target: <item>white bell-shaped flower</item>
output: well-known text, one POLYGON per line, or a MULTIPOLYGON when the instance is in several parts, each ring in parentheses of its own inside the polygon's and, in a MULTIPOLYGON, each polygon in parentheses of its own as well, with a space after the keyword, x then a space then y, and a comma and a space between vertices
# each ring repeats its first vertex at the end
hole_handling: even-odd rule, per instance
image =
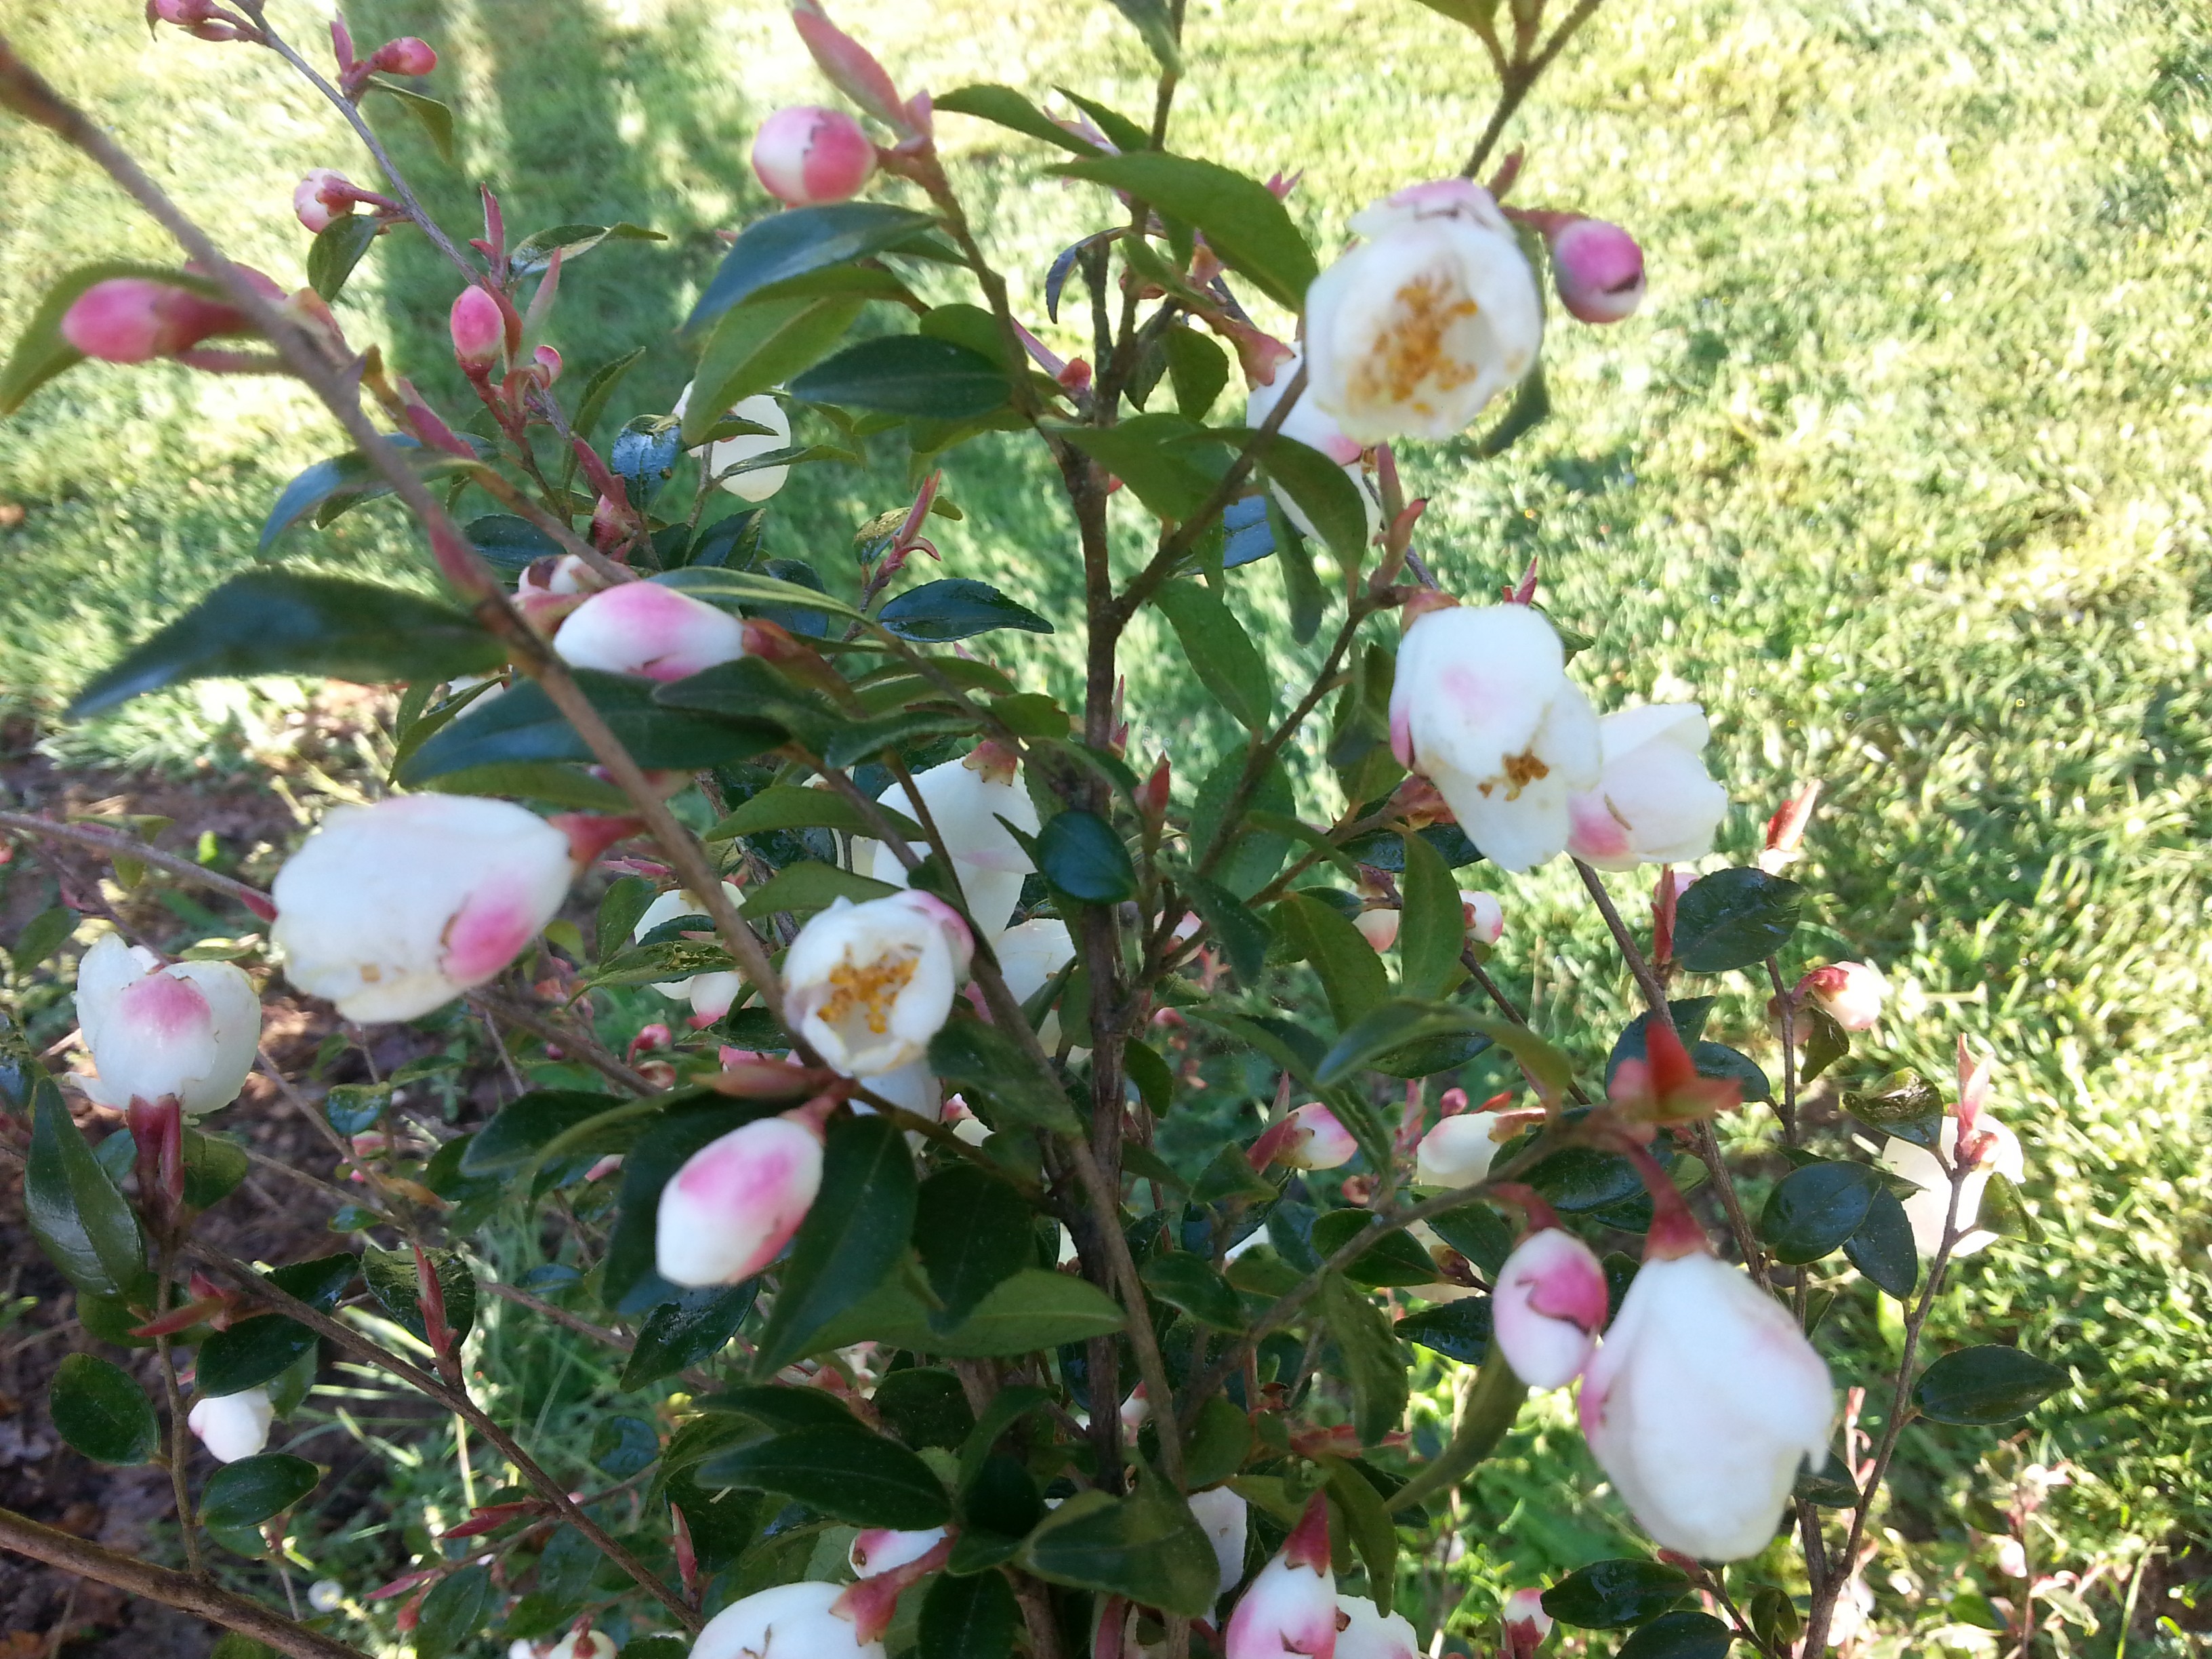
MULTIPOLYGON (((993 937, 1006 928, 1019 899, 1024 881, 1035 865, 1000 818, 1033 836, 1040 829, 1036 809, 1018 778, 1016 764, 988 743, 963 759, 947 762, 915 775, 914 781, 949 854, 969 911, 979 927, 993 937)), ((861 842, 872 854, 870 873, 877 879, 904 887, 907 873, 890 847, 861 842)), ((919 823, 922 817, 902 785, 894 782, 878 799, 881 803, 919 823)), ((927 857, 931 850, 926 841, 909 843, 916 857, 927 857)))
MULTIPOLYGON (((742 434, 691 451, 710 478, 719 479, 721 489, 753 504, 766 501, 779 492, 788 478, 789 466, 781 465, 731 472, 732 466, 792 447, 793 431, 787 413, 778 398, 765 392, 742 398, 726 414, 769 429, 764 432, 742 434)), ((693 386, 688 383, 672 412, 679 422, 685 415, 693 386)))
POLYGON ((1281 1552, 1270 1559, 1238 1599, 1225 1632, 1225 1659, 1332 1659, 1338 1634, 1338 1608, 1329 1552, 1326 1498, 1317 1493, 1281 1552))
POLYGON ((1249 1528, 1249 1505, 1247 1500, 1226 1486, 1210 1488, 1189 1494, 1188 1504, 1213 1547, 1219 1574, 1217 1596, 1229 1593, 1243 1579, 1249 1528))
POLYGON ((1443 1119, 1423 1137, 1418 1146, 1414 1185, 1445 1190, 1470 1185, 1486 1177, 1501 1143, 1497 1133, 1502 1121, 1500 1113, 1465 1111, 1443 1119))
POLYGON ((279 872, 271 890, 278 912, 270 936, 286 957, 285 974, 298 988, 334 1002, 345 1018, 363 1022, 413 1019, 497 974, 555 917, 576 867, 569 836, 520 805, 488 798, 424 793, 389 798, 373 805, 336 807, 279 872))
POLYGON ((777 1256, 804 1220, 820 1188, 823 1154, 823 1134, 813 1118, 800 1111, 753 1121, 720 1137, 692 1155, 661 1191, 656 1221, 656 1269, 664 1279, 687 1288, 735 1284, 756 1273, 777 1256))
MULTIPOLYGON (((744 988, 742 975, 732 971, 702 974, 679 980, 653 982, 654 990, 674 1000, 688 1000, 693 1008, 693 1025, 704 1026, 721 1018, 744 988)), ((705 916, 705 906, 689 890, 675 890, 660 894, 646 909, 633 929, 633 940, 641 940, 656 928, 681 916, 705 916)), ((724 896, 733 906, 742 906, 744 896, 736 886, 726 881, 721 884, 724 896)), ((712 932, 710 925, 701 930, 712 932)))
POLYGON ((744 621, 733 614, 668 586, 642 580, 623 583, 591 594, 562 621, 552 641, 555 653, 574 666, 672 683, 745 655, 744 621))
POLYGON ((1716 831, 1727 813, 1728 793, 1708 775, 1700 757, 1709 738, 1709 726, 1700 704, 1651 704, 1606 715, 1598 722, 1602 768, 1597 786, 1574 797, 1568 805, 1572 829, 1568 848, 1577 857, 1601 869, 1626 870, 1644 862, 1686 863, 1711 854, 1716 831))
POLYGON ((834 1609, 846 1590, 840 1585, 810 1581, 774 1586, 739 1599, 708 1621, 693 1641, 689 1659, 884 1659, 885 1649, 881 1639, 861 1641, 854 1620, 834 1609))
POLYGON ((1563 1388, 1584 1369, 1608 1312, 1608 1290, 1601 1263, 1583 1241, 1558 1227, 1547 1227, 1531 1234, 1510 1255, 1499 1271, 1492 1304, 1493 1337, 1516 1375, 1533 1388, 1563 1388))
POLYGON ((1409 1620, 1396 1612, 1384 1615, 1372 1601, 1365 1597, 1339 1595, 1337 1601, 1340 1624, 1334 1659, 1422 1659, 1417 1634, 1409 1620))
POLYGON ((99 1103, 121 1110, 135 1097, 149 1103, 173 1096, 187 1114, 204 1113, 234 1101, 253 1065, 261 1027, 260 1001, 249 977, 234 963, 191 961, 162 966, 154 953, 109 933, 95 942, 80 962, 76 999, 79 1028, 98 1067, 99 1077, 81 1079, 86 1094, 99 1103))
POLYGON ((925 1057, 930 1039, 944 1026, 973 951, 972 938, 956 911, 929 894, 908 890, 857 904, 842 898, 805 923, 786 957, 787 1012, 825 1062, 847 1077, 872 1078, 912 1064, 925 1057))
POLYGON ((926 1529, 905 1531, 886 1528, 865 1529, 856 1536, 848 1550, 848 1562, 856 1577, 872 1577, 908 1565, 927 1554, 946 1536, 946 1528, 938 1527, 926 1529))
MULTIPOLYGON (((1891 1136, 1881 1153, 1884 1167, 1921 1188, 1903 1201, 1919 1255, 1931 1259, 1939 1250, 1950 1210, 1950 1177, 1945 1168, 1954 1160, 1958 1139, 1957 1119, 1946 1115, 1939 1133, 1942 1160, 1928 1150, 1900 1137, 1891 1136)), ((2024 1156, 2018 1137, 1984 1108, 1978 1115, 1977 1133, 1988 1133, 1993 1139, 1977 1166, 1966 1176, 1960 1188, 1955 1221, 1960 1235, 1952 1248, 1954 1259, 1978 1253, 2000 1236, 1975 1225, 1992 1174, 2002 1174, 2015 1183, 2026 1178, 2024 1156)))
POLYGON ((187 1414, 187 1427, 218 1461, 228 1464, 258 1455, 267 1444, 273 1418, 273 1406, 266 1388, 257 1388, 230 1395, 202 1397, 187 1414))
MULTIPOLYGON (((1042 917, 1024 921, 1000 933, 992 941, 1007 989, 1018 1002, 1025 1004, 1074 959, 1075 947, 1066 921, 1042 917)), ((1059 1009, 1048 1011, 1039 1030, 1039 1041, 1048 1054, 1057 1048, 1061 1036, 1059 1009)))

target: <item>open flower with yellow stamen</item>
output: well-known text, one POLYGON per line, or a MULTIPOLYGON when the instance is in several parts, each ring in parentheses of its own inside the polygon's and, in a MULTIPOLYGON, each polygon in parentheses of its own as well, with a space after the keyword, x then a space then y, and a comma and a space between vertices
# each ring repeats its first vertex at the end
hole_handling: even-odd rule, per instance
POLYGON ((866 1079, 896 1070, 924 1058, 930 1040, 945 1024, 972 955, 973 941, 957 911, 929 894, 908 890, 856 904, 842 898, 806 922, 786 957, 787 1008, 798 1028, 826 1063, 843 1075, 866 1079))
POLYGON ((1311 398, 1352 441, 1364 446, 1405 435, 1442 441, 1461 433, 1492 399, 1522 380, 1537 362, 1544 316, 1536 280, 1513 230, 1488 191, 1456 178, 1412 186, 1354 216, 1351 228, 1369 240, 1340 257, 1307 291, 1304 349, 1311 398))

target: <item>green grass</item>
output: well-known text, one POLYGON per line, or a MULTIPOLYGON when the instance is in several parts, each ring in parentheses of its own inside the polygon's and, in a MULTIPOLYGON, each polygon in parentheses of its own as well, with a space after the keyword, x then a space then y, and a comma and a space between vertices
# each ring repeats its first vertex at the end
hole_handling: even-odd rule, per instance
MULTIPOLYGON (((2186 9, 2112 0, 1808 0, 1797 5, 1615 0, 1523 115, 1524 200, 1576 205, 1632 226, 1650 253, 1654 292, 1638 319, 1602 334, 1561 323, 1547 351, 1559 416, 1498 465, 1449 444, 1410 457, 1412 488, 1432 498, 1420 545, 1450 587, 1479 592, 1540 556, 1553 611, 1600 637, 1579 668, 1603 708, 1654 695, 1703 696, 1738 805, 1723 845, 1741 856, 1765 812, 1802 778, 1828 785, 1803 877, 1820 896, 1810 948, 1878 962, 1905 994, 1855 1074, 1909 1063, 1940 1075, 1962 1029, 2001 1056, 1997 1109, 2025 1139, 2045 1243, 2002 1246, 1969 1264, 1935 1321, 1938 1342, 2014 1339, 2078 1366, 2081 1385, 1998 1450, 1988 1433, 1910 1434, 1895 1533, 1872 1574, 1891 1645, 1935 1652, 1954 1572, 2007 1594, 1962 1511, 2021 1453, 2075 1469, 2049 1509, 2056 1566, 2100 1577, 2106 1631, 2069 1650, 2112 1654, 2112 1590, 2154 1546, 2179 1552, 2212 1535, 2212 1373, 2204 1331, 2212 1231, 2212 852, 2207 468, 2212 462, 2211 27, 2186 9)), ((555 337, 577 373, 640 344, 652 348, 617 415, 667 407, 685 374, 668 335, 717 256, 712 230, 760 210, 743 153, 761 112, 821 92, 773 5, 459 0, 354 7, 356 33, 421 32, 447 55, 437 82, 461 109, 465 174, 444 170, 404 131, 398 148, 450 225, 465 227, 470 178, 500 181, 514 227, 628 216, 670 233, 667 246, 602 250, 571 273, 555 337)), ((0 697, 47 715, 94 665, 251 557, 255 526, 285 477, 337 445, 297 395, 265 383, 91 368, 55 386, 0 432, 0 489, 30 512, 0 543, 15 580, 0 618, 0 697)), ((1412 0, 1194 5, 1177 144, 1256 173, 1306 169, 1291 207, 1324 250, 1357 205, 1405 181, 1451 170, 1488 106, 1483 74, 1412 0)), ((240 254, 295 283, 307 242, 287 212, 290 182, 310 164, 370 174, 331 116, 248 52, 146 37, 120 0, 104 16, 16 23, 17 44, 112 125, 240 254)), ((847 2, 837 13, 912 85, 1070 83, 1130 110, 1149 106, 1145 62, 1109 6, 1057 0, 927 7, 847 2)), ((969 515, 941 538, 951 570, 996 579, 1070 629, 1078 591, 1070 527, 1035 454, 993 441, 955 457, 947 489, 969 515)), ((83 165, 9 128, 0 131, 11 233, 0 242, 0 329, 20 324, 46 279, 83 258, 166 251, 83 165)), ((1629 1006, 1578 890, 1558 872, 1510 884, 1507 964, 1547 1030, 1595 1055, 1629 1006)), ((1040 179, 1038 147, 947 117, 959 181, 1030 317, 1050 254, 1098 221, 1096 194, 1040 179)), ((161 763, 283 752, 282 706, 222 687, 151 700, 101 726, 46 735, 64 757, 161 763)), ((424 249, 396 240, 380 250, 339 308, 346 326, 450 398, 441 321, 454 288, 424 249)), ((1191 779, 1228 738, 1161 632, 1139 628, 1129 662, 1132 705, 1191 779)), ((870 473, 802 477, 779 501, 775 549, 838 564, 851 527, 899 499, 896 456, 870 473)), ((1559 1507, 1550 1463, 1574 1438, 1530 1419, 1474 1498, 1492 1522, 1559 1507)), ((407 538, 374 507, 293 546, 329 568, 399 569, 407 538)), ((1265 568, 1239 580, 1285 680, 1307 659, 1272 621, 1279 589, 1265 568)), ((1893 1341, 1861 1293, 1836 1316, 1855 1352, 1875 1357, 1893 1341)), ((1502 1551, 1477 1529, 1456 1571, 1471 1586, 1497 1582, 1502 1551)), ((1715 1023, 1756 1043, 1760 994, 1740 985, 1715 1023)), ((1024 671, 1067 686, 1047 646, 1022 644, 1024 671)), ((1561 1535, 1540 1553, 1559 1560, 1593 1547, 1561 1535)))

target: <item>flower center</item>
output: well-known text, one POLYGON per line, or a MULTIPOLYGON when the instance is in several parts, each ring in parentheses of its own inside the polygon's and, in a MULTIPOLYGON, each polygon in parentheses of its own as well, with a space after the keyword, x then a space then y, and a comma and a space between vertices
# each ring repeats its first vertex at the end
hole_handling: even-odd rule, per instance
POLYGON ((1507 799, 1515 799, 1530 784, 1548 776, 1549 768, 1530 750, 1505 759, 1504 766, 1509 786, 1507 799))
POLYGON ((854 963, 849 953, 829 975, 832 993, 820 1012, 822 1019, 834 1026, 842 1026, 857 1015, 864 1019, 869 1033, 880 1036, 887 1030, 890 1010, 897 997, 913 978, 919 963, 919 951, 908 947, 863 963, 854 963))
POLYGON ((1424 273, 1406 283, 1397 292, 1394 313, 1376 340, 1376 349, 1358 368, 1358 392, 1362 400, 1390 404, 1411 404, 1423 413, 1429 412, 1429 402, 1415 395, 1425 387, 1433 393, 1451 392, 1477 377, 1479 367, 1462 362, 1447 351, 1446 338, 1455 324, 1478 314, 1480 307, 1465 293, 1431 273, 1424 273))

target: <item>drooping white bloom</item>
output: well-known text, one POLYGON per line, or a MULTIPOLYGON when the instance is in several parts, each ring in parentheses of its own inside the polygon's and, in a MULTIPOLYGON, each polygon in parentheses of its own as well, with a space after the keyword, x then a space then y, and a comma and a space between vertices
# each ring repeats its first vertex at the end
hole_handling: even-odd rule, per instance
POLYGON ((1558 1227, 1547 1227, 1533 1233, 1518 1245, 1501 1267, 1492 1299, 1493 1337, 1516 1376, 1534 1388, 1555 1389, 1570 1382, 1589 1360, 1608 1311, 1607 1285, 1601 1263, 1583 1241, 1558 1227))
MULTIPOLYGON (((997 935, 992 941, 1006 988, 1017 1001, 1025 1005, 1074 958, 1075 948, 1067 925, 1059 919, 1041 917, 1024 921, 997 935)), ((1038 1031, 1040 1042, 1048 1054, 1058 1047, 1062 1032, 1057 1007, 1048 1012, 1038 1031)))
POLYGON ((672 683, 744 655, 744 623, 737 616, 673 589, 652 581, 632 581, 609 587, 590 595, 562 622, 552 642, 556 654, 574 666, 672 683))
POLYGON ((946 1528, 939 1527, 922 1530, 902 1531, 886 1528, 875 1528, 860 1531, 849 1548, 848 1561, 857 1577, 872 1577, 906 1565, 929 1553, 946 1535, 946 1528))
POLYGON ((1189 1495, 1188 1504, 1213 1547, 1219 1573, 1217 1596, 1229 1593, 1243 1579, 1249 1527, 1248 1501, 1227 1486, 1202 1490, 1189 1495))
POLYGON ((774 1586, 739 1599, 708 1622, 693 1642, 689 1659, 884 1659, 885 1649, 881 1640, 861 1641, 854 1621, 832 1609, 846 1591, 837 1584, 803 1582, 774 1586))
POLYGON ((266 1388, 257 1388, 230 1395, 201 1397, 186 1416, 188 1428, 218 1461, 228 1464, 258 1455, 266 1447, 273 1417, 273 1406, 266 1388))
POLYGON ((1369 240, 1340 257, 1309 289, 1304 317, 1310 395, 1352 441, 1368 445, 1401 435, 1444 440, 1462 432, 1494 397, 1518 382, 1534 365, 1542 340, 1542 306, 1536 281, 1511 227, 1487 191, 1466 180, 1447 179, 1409 187, 1354 216, 1350 228, 1369 240))
MULTIPOLYGON (((1370 538, 1382 529, 1380 500, 1362 465, 1363 445, 1352 441, 1321 406, 1309 386, 1278 428, 1279 434, 1319 452, 1340 466, 1358 494, 1366 516, 1370 538)), ((1299 371, 1302 359, 1295 353, 1276 366, 1272 381, 1251 387, 1247 401, 1246 424, 1255 430, 1262 427, 1299 371)), ((1315 525, 1279 484, 1273 486, 1273 497, 1291 522, 1307 538, 1318 537, 1315 525)))
POLYGON ((1336 1598, 1340 1626, 1336 1639, 1335 1659, 1420 1659, 1421 1651, 1413 1626, 1401 1613, 1382 1614, 1371 1599, 1341 1595, 1336 1598))
POLYGON ((1552 625, 1530 606, 1506 604, 1479 608, 1449 606, 1425 611, 1407 628, 1399 651, 1390 705, 1391 746, 1401 763, 1433 782, 1470 838, 1498 867, 1518 873, 1556 856, 1569 843, 1571 798, 1597 785, 1600 776, 1599 723, 1582 690, 1565 676, 1564 651, 1552 625))
MULTIPOLYGON (((963 895, 978 927, 992 936, 1005 929, 1019 900, 1024 880, 1035 866, 1000 818, 1033 836, 1040 829, 1037 811, 1017 776, 1015 764, 994 746, 987 744, 963 759, 948 762, 915 775, 914 782, 952 860, 963 895)), ((872 851, 872 875, 877 879, 903 887, 907 873, 891 848, 866 842, 872 851)), ((894 782, 878 799, 881 804, 918 823, 921 817, 902 786, 894 782)), ((917 858, 931 852, 926 841, 909 843, 917 858)))
POLYGON ((278 873, 271 890, 278 912, 270 936, 286 957, 285 974, 298 988, 333 1001, 346 1018, 362 1022, 412 1019, 499 973, 558 912, 574 872, 571 842, 561 830, 517 805, 489 798, 421 793, 333 809, 278 873))
POLYGON ((1501 1115, 1494 1112, 1463 1112, 1443 1119, 1422 1138, 1417 1152, 1415 1186, 1445 1189, 1468 1186, 1483 1179, 1488 1173, 1501 1143, 1497 1135, 1501 1115))
POLYGON ((1585 1373, 1579 1401, 1581 1421, 1593 1452, 1638 1521, 1657 1543, 1702 1560, 1725 1561, 1755 1554, 1772 1539, 1802 1462, 1825 1458, 1836 1404, 1828 1369, 1786 1310, 1741 1273, 1701 1249, 1674 1259, 1647 1260, 1639 1270, 1609 1331, 1585 1373))
MULTIPOLYGON (((1942 1160, 1925 1148, 1897 1136, 1890 1137, 1881 1154, 1884 1167, 1922 1189, 1903 1200, 1919 1255, 1931 1259, 1939 1249, 1950 1206, 1950 1178, 1944 1167, 1955 1158, 1958 1133, 1956 1117, 1945 1116, 1939 1136, 1942 1160)), ((1975 1225, 1992 1174, 2002 1174, 2014 1183, 2025 1179, 2024 1154, 2016 1135, 1984 1108, 1978 1115, 1976 1132, 1990 1133, 1994 1142, 1961 1184, 1956 1218, 1961 1235, 1953 1247, 1954 1258, 1976 1254, 2000 1236, 1975 1225)))
POLYGON ((1596 787, 1577 795, 1568 803, 1572 830, 1568 847, 1575 856, 1599 868, 1626 871, 1642 862, 1683 863, 1711 853, 1714 835, 1727 811, 1728 793, 1707 775, 1700 757, 1710 733, 1701 705, 1683 703, 1648 705, 1605 715, 1599 723, 1602 770, 1596 787))
MULTIPOLYGON (((765 392, 743 398, 727 411, 728 416, 768 428, 766 432, 742 434, 691 451, 710 477, 719 477, 720 489, 746 501, 757 503, 769 499, 782 488, 789 474, 788 465, 776 465, 731 473, 728 470, 743 462, 792 447, 792 429, 788 415, 777 398, 765 392)), ((692 388, 688 383, 672 412, 678 421, 684 416, 692 388)))
POLYGON ((1282 1551, 1267 1562, 1239 1598, 1224 1634, 1227 1659, 1334 1659, 1338 1637, 1338 1609, 1329 1554, 1325 1498, 1317 1494, 1282 1551))
POLYGON ((1460 894, 1464 922, 1469 939, 1486 945, 1497 945, 1504 930, 1505 919, 1502 902, 1497 896, 1486 891, 1462 890, 1460 894))
POLYGON ((1255 1169, 1264 1169, 1277 1162, 1299 1170, 1324 1170, 1340 1167, 1358 1154, 1358 1141, 1323 1103, 1312 1102, 1299 1107, 1265 1131, 1247 1152, 1255 1169))
POLYGON ((664 1279, 687 1288, 738 1283, 773 1261, 804 1220, 820 1188, 823 1152, 822 1133, 810 1116, 793 1112, 754 1121, 715 1139, 690 1157, 661 1192, 656 1221, 656 1269, 664 1279))
POLYGON ((1843 1030, 1852 1032, 1868 1030, 1878 1023, 1888 993, 1887 981, 1878 969, 1863 963, 1848 961, 1822 966, 1806 974, 1796 988, 1833 1018, 1843 1030))
POLYGON ((953 908, 927 893, 905 891, 858 903, 842 898, 806 922, 786 957, 787 1007, 805 1036, 828 1065, 848 1077, 871 1078, 911 1064, 925 1057, 929 1041, 946 1022, 958 982, 966 971, 973 947, 967 928, 953 908))
POLYGON ((163 967, 153 952, 109 933, 86 951, 79 967, 75 1003, 82 1037, 99 1069, 99 1076, 80 1080, 87 1095, 101 1104, 124 1109, 134 1097, 149 1103, 174 1096, 187 1114, 207 1113, 235 1099, 252 1066, 261 1029, 260 1001, 250 979, 235 964, 215 961, 179 963, 163 967))
MULTIPOLYGON (((672 1000, 688 1000, 693 1008, 693 1025, 705 1025, 722 1018, 744 988, 742 975, 732 971, 708 973, 675 981, 653 982, 653 989, 672 1000)), ((693 892, 675 890, 659 895, 641 916, 633 931, 633 939, 641 939, 661 925, 684 916, 703 916, 706 909, 693 892)), ((743 905, 743 895, 736 886, 726 881, 721 884, 723 895, 732 906, 743 905)))

